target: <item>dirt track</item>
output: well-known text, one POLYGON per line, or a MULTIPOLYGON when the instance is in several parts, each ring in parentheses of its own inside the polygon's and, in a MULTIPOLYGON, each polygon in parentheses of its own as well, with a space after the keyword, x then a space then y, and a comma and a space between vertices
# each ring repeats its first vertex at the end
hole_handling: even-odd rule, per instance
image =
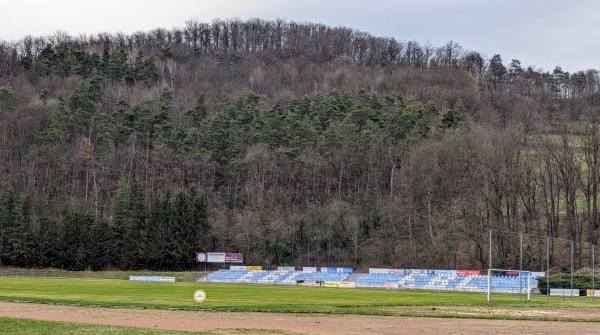
MULTIPOLYGON (((367 316, 246 313, 187 311, 176 311, 151 309, 85 307, 7 302, 0 302, 0 316, 111 325, 190 331, 210 331, 222 334, 337 334, 464 334, 600 334, 600 322, 570 322, 524 321, 408 317, 389 317, 367 316), (248 328, 256 331, 247 332, 248 328)), ((574 316, 583 318, 598 317, 598 310, 568 309, 574 316)), ((561 313, 561 310, 552 310, 552 313, 561 313)))

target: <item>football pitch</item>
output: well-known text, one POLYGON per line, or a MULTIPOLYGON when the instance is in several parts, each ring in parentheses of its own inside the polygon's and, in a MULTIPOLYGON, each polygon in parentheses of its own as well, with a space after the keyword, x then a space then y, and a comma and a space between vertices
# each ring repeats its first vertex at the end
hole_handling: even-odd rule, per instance
MULTIPOLYGON (((212 311, 318 313, 383 315, 401 315, 412 306, 417 310, 423 310, 427 307, 450 306, 488 306, 485 293, 461 293, 437 291, 362 289, 355 288, 351 289, 316 287, 195 283, 171 283, 139 282, 120 280, 84 279, 0 278, 0 300, 78 305, 206 310, 212 311), (207 298, 203 303, 194 302, 193 293, 199 289, 205 290, 207 298)), ((493 294, 492 305, 517 308, 525 306, 531 308, 552 306, 557 307, 598 307, 600 313, 600 299, 593 303, 590 297, 574 297, 572 303, 570 297, 550 297, 547 305, 546 295, 531 295, 531 301, 527 301, 525 295, 521 296, 513 294, 493 294)), ((424 314, 436 316, 435 308, 424 314)))
MULTIPOLYGON (((318 287, 224 284, 192 283, 181 282, 171 283, 137 282, 123 280, 87 279, 0 278, 0 300, 53 305, 86 306, 207 312, 245 313, 311 315, 315 314, 357 317, 393 317, 498 320, 516 320, 559 323, 572 322, 600 323, 600 300, 594 302, 588 297, 553 297, 547 301, 545 295, 532 295, 531 301, 527 301, 525 296, 502 294, 493 294, 492 305, 488 304, 485 293, 461 293, 438 291, 428 291, 330 288, 318 287), (206 300, 201 303, 195 302, 193 296, 198 288, 206 292, 206 300), (564 313, 570 311, 592 311, 586 315, 564 313), (548 309, 557 313, 547 313, 548 309)), ((11 333, 19 334, 19 326, 23 329, 35 327, 65 328, 59 333, 68 333, 68 329, 79 327, 68 323, 5 318, 0 318, 2 329, 14 329, 11 333)), ((94 325, 97 334, 126 334, 131 330, 94 325)), ((164 334, 180 334, 175 331, 164 334)), ((41 329, 39 333, 48 333, 41 329)))

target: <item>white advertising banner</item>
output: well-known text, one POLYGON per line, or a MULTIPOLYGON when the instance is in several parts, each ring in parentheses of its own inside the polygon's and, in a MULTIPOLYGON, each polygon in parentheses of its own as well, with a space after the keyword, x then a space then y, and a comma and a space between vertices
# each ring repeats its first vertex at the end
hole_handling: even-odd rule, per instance
POLYGON ((219 263, 243 263, 243 253, 234 253, 212 252, 201 252, 196 254, 196 262, 219 263))
POLYGON ((175 282, 175 277, 154 276, 129 276, 129 280, 132 281, 136 281, 155 282, 175 282))
POLYGON ((225 253, 217 252, 208 252, 207 255, 207 259, 206 261, 210 263, 225 263, 225 253))

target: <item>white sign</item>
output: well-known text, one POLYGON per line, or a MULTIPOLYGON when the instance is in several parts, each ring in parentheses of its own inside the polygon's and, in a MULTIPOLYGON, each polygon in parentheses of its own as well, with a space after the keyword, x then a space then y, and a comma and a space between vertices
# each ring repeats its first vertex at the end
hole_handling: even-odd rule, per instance
POLYGON ((201 302, 205 301, 206 297, 206 293, 202 290, 198 290, 194 292, 194 299, 197 303, 201 303, 201 302))
POLYGON ((175 282, 175 277, 152 276, 130 276, 129 279, 131 281, 137 281, 156 282, 175 282))
POLYGON ((212 263, 225 263, 225 253, 221 253, 209 252, 207 254, 207 262, 212 263))
POLYGON ((220 263, 243 263, 243 253, 234 253, 212 252, 200 252, 196 254, 196 262, 220 263))

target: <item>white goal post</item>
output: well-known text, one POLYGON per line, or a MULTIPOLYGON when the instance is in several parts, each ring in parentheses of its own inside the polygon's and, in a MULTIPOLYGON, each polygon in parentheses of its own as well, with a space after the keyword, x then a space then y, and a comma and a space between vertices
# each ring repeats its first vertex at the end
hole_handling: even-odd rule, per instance
POLYGON ((532 280, 535 280, 531 271, 525 271, 510 269, 500 269, 488 268, 487 288, 488 298, 488 302, 492 301, 491 300, 491 294, 493 290, 492 283, 492 279, 495 274, 502 273, 509 273, 511 277, 519 277, 519 289, 518 287, 519 294, 522 294, 523 290, 526 289, 527 295, 527 301, 531 301, 531 293, 533 285, 532 284, 532 280), (513 274, 516 273, 516 275, 513 274))
MULTIPOLYGON (((573 293, 574 284, 573 280, 575 259, 575 247, 579 248, 578 260, 580 261, 587 258, 591 266, 591 289, 595 291, 595 245, 588 242, 577 241, 551 237, 490 229, 489 234, 488 282, 487 283, 487 302, 491 303, 493 290, 492 279, 494 273, 503 272, 505 273, 510 272, 513 276, 516 271, 519 277, 519 293, 521 303, 523 299, 522 295, 524 287, 523 279, 526 277, 527 281, 526 285, 527 291, 527 300, 531 300, 531 289, 532 271, 523 271, 523 236, 526 235, 529 239, 533 239, 539 241, 546 241, 541 243, 546 245, 546 264, 543 264, 543 257, 540 252, 539 258, 542 269, 545 265, 545 271, 534 272, 538 277, 541 272, 546 278, 546 288, 550 291, 550 279, 551 257, 554 257, 556 251, 551 251, 550 245, 557 246, 555 245, 560 244, 564 246, 563 259, 570 259, 570 288, 571 302, 573 302, 573 293), (519 265, 519 270, 500 269, 493 267, 493 233, 494 231, 503 236, 511 236, 519 238, 519 257, 518 261, 519 265), (586 255, 584 252, 590 252, 586 255), (528 275, 522 276, 527 273, 528 275)), ((595 294, 592 294, 591 298, 594 303, 595 294)), ((546 296, 547 304, 548 302, 548 290, 546 296)))

